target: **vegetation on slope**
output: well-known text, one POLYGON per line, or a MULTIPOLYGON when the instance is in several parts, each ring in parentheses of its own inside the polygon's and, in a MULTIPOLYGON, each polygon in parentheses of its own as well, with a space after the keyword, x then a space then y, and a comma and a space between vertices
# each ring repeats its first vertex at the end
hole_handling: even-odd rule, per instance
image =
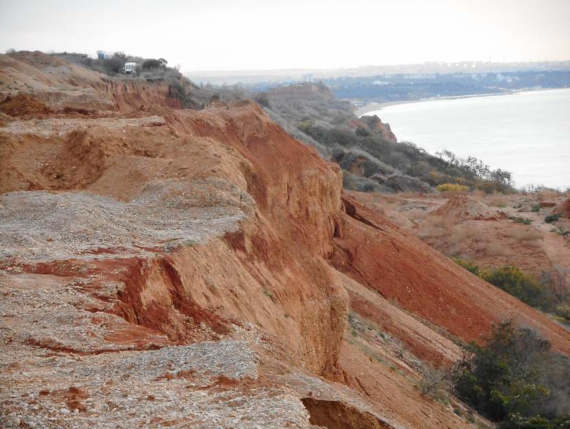
POLYGON ((568 357, 551 352, 549 342, 541 338, 530 329, 516 328, 512 321, 505 321, 495 326, 492 334, 483 347, 472 343, 468 349, 468 354, 452 371, 453 390, 458 397, 475 408, 478 412, 494 421, 500 422, 500 428, 570 428, 570 404, 568 400, 570 389, 570 364, 568 357))
MULTIPOLYGON (((415 178, 430 186, 437 186, 441 184, 456 184, 466 186, 470 189, 478 189, 488 192, 507 192, 512 190, 510 173, 499 169, 493 171, 481 161, 473 157, 463 159, 457 158, 452 152, 446 151, 434 157, 412 143, 399 143, 386 140, 380 135, 363 135, 358 133, 359 127, 355 132, 337 127, 329 129, 304 122, 299 125, 301 130, 326 146, 332 148, 332 159, 339 163, 344 169, 350 171, 357 162, 361 167, 360 175, 373 181, 380 185, 386 185, 396 191, 414 189, 399 189, 391 184, 390 177, 395 174, 415 178)), ((377 190, 375 186, 368 186, 358 190, 370 191, 377 190)))
POLYGON ((335 98, 330 89, 321 84, 302 84, 271 89, 257 94, 256 98, 277 121, 296 137, 314 146, 326 157, 338 163, 343 169, 345 176, 345 187, 361 191, 376 191, 383 192, 406 191, 426 192, 441 184, 457 184, 490 192, 507 192, 512 190, 510 173, 501 169, 493 170, 477 158, 460 159, 448 150, 432 156, 412 143, 398 143, 387 124, 383 124, 379 118, 366 116, 359 118, 354 114, 351 104, 335 98))
POLYGON ((464 268, 522 301, 531 306, 546 312, 553 313, 561 322, 570 323, 570 314, 567 303, 568 296, 558 296, 547 283, 539 281, 533 277, 522 272, 518 267, 512 266, 506 266, 490 270, 484 270, 471 261, 465 260, 458 258, 452 258, 455 262, 464 268))

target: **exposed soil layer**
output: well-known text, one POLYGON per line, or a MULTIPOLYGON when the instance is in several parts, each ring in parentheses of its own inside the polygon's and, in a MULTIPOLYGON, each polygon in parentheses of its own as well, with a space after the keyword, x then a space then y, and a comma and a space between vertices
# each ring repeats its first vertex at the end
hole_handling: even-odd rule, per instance
POLYGON ((510 317, 518 322, 534 328, 551 341, 554 348, 564 353, 570 353, 570 339, 566 330, 542 314, 473 275, 394 224, 385 217, 358 202, 358 194, 348 194, 343 198, 346 214, 335 240, 335 251, 330 259, 334 266, 357 281, 375 290, 387 299, 396 302, 399 306, 441 328, 465 341, 479 341, 489 333, 492 324, 510 317))
POLYGON ((363 412, 348 405, 342 402, 336 401, 317 400, 312 398, 303 398, 302 402, 309 412, 310 416, 310 423, 330 429, 346 429, 351 428, 374 429, 390 429, 394 427, 383 422, 375 416, 367 412, 363 412))
POLYGON ((482 269, 491 269, 508 265, 516 266, 548 288, 560 299, 568 299, 570 295, 570 233, 570 221, 564 215, 564 208, 568 200, 568 194, 543 191, 538 193, 507 195, 487 195, 474 193, 467 195, 444 194, 436 195, 423 195, 405 194, 393 196, 358 194, 358 199, 375 211, 382 210, 386 216, 444 254, 473 262, 482 269))

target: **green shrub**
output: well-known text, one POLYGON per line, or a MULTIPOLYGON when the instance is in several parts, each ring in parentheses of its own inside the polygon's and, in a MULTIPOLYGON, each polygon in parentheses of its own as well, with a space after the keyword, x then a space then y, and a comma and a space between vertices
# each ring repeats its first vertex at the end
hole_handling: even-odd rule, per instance
POLYGON ((484 347, 472 343, 469 347, 470 354, 457 364, 452 373, 453 387, 457 396, 488 418, 495 421, 509 421, 512 416, 532 417, 543 411, 544 399, 550 397, 549 389, 541 383, 543 374, 547 369, 543 364, 550 348, 550 343, 539 337, 529 329, 517 329, 511 321, 506 321, 494 326, 492 334, 484 347))
POLYGON ((359 126, 355 131, 356 135, 363 137, 366 137, 371 135, 371 134, 368 130, 361 126, 359 126))
POLYGON ((467 270, 474 274, 479 276, 480 274, 480 270, 478 266, 474 263, 471 261, 453 257, 452 260, 467 270))
POLYGON ((570 304, 559 304, 561 305, 557 305, 554 312, 556 316, 561 319, 567 324, 570 324, 570 304))
POLYGON ((540 285, 534 278, 522 272, 519 268, 512 266, 505 266, 493 270, 481 272, 481 277, 485 280, 517 298, 529 305, 537 308, 546 309, 550 304, 545 288, 540 285))
POLYGON ((548 419, 540 416, 524 417, 519 414, 515 413, 508 417, 508 419, 499 425, 499 429, 559 429, 570 428, 570 418, 566 417, 548 419))
POLYGON ((529 305, 545 311, 551 311, 555 304, 556 300, 549 288, 539 282, 533 277, 526 274, 516 267, 512 266, 506 266, 489 270, 481 270, 474 262, 458 258, 452 258, 453 261, 467 270, 529 305))
POLYGON ((561 216, 560 214, 553 214, 545 217, 545 222, 548 223, 552 223, 558 221, 561 216))
POLYGON ((112 75, 120 73, 123 67, 127 60, 126 56, 121 53, 115 53, 112 57, 103 59, 103 68, 106 73, 112 75))
POLYGON ((512 192, 510 173, 502 170, 492 170, 482 162, 472 157, 463 160, 458 158, 449 151, 433 156, 412 144, 403 142, 397 143, 384 139, 381 135, 372 133, 363 127, 353 131, 339 126, 331 128, 324 127, 310 122, 303 121, 297 125, 300 130, 324 146, 331 147, 341 146, 347 150, 358 150, 366 153, 368 158, 387 164, 412 176, 420 179, 432 186, 444 184, 441 191, 466 191, 472 188, 485 189, 485 192, 512 192))
POLYGON ((151 70, 161 68, 163 67, 163 63, 159 60, 155 59, 146 59, 142 64, 142 69, 145 70, 151 70))
POLYGON ((530 225, 532 222, 532 220, 531 219, 515 216, 510 216, 509 219, 517 223, 521 223, 526 225, 530 225))

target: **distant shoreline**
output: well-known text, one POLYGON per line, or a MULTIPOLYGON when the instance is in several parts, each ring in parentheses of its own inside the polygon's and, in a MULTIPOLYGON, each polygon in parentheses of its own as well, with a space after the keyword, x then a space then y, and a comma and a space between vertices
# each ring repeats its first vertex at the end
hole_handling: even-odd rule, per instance
POLYGON ((483 97, 510 95, 519 93, 543 91, 570 89, 566 87, 561 87, 559 88, 526 88, 515 90, 499 92, 485 93, 452 96, 438 97, 436 96, 411 100, 401 100, 385 102, 370 102, 361 107, 358 107, 353 110, 358 117, 364 116, 368 113, 380 110, 389 106, 403 104, 412 104, 429 101, 450 100, 483 97))
MULTIPOLYGON (((570 126, 567 119, 570 103, 570 88, 535 88, 523 90, 481 95, 477 97, 452 97, 470 99, 440 102, 444 97, 432 98, 423 104, 387 108, 385 103, 363 105, 360 114, 376 115, 389 125, 400 141, 410 141, 432 154, 445 149, 452 151, 459 158, 474 156, 494 168, 504 168, 511 173, 517 190, 533 184, 538 184, 562 191, 568 188, 569 178, 566 159, 570 156, 568 141, 570 126)), ((419 103, 428 100, 416 100, 412 103, 419 103)))

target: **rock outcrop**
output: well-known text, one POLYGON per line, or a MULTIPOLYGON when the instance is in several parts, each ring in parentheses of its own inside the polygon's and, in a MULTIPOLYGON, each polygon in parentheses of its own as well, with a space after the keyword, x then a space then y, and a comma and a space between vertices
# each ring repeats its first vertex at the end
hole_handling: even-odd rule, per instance
POLYGON ((376 115, 364 115, 360 119, 366 126, 369 131, 375 134, 379 134, 384 140, 394 143, 397 143, 397 139, 395 135, 392 131, 390 125, 387 123, 383 123, 380 118, 376 115))

